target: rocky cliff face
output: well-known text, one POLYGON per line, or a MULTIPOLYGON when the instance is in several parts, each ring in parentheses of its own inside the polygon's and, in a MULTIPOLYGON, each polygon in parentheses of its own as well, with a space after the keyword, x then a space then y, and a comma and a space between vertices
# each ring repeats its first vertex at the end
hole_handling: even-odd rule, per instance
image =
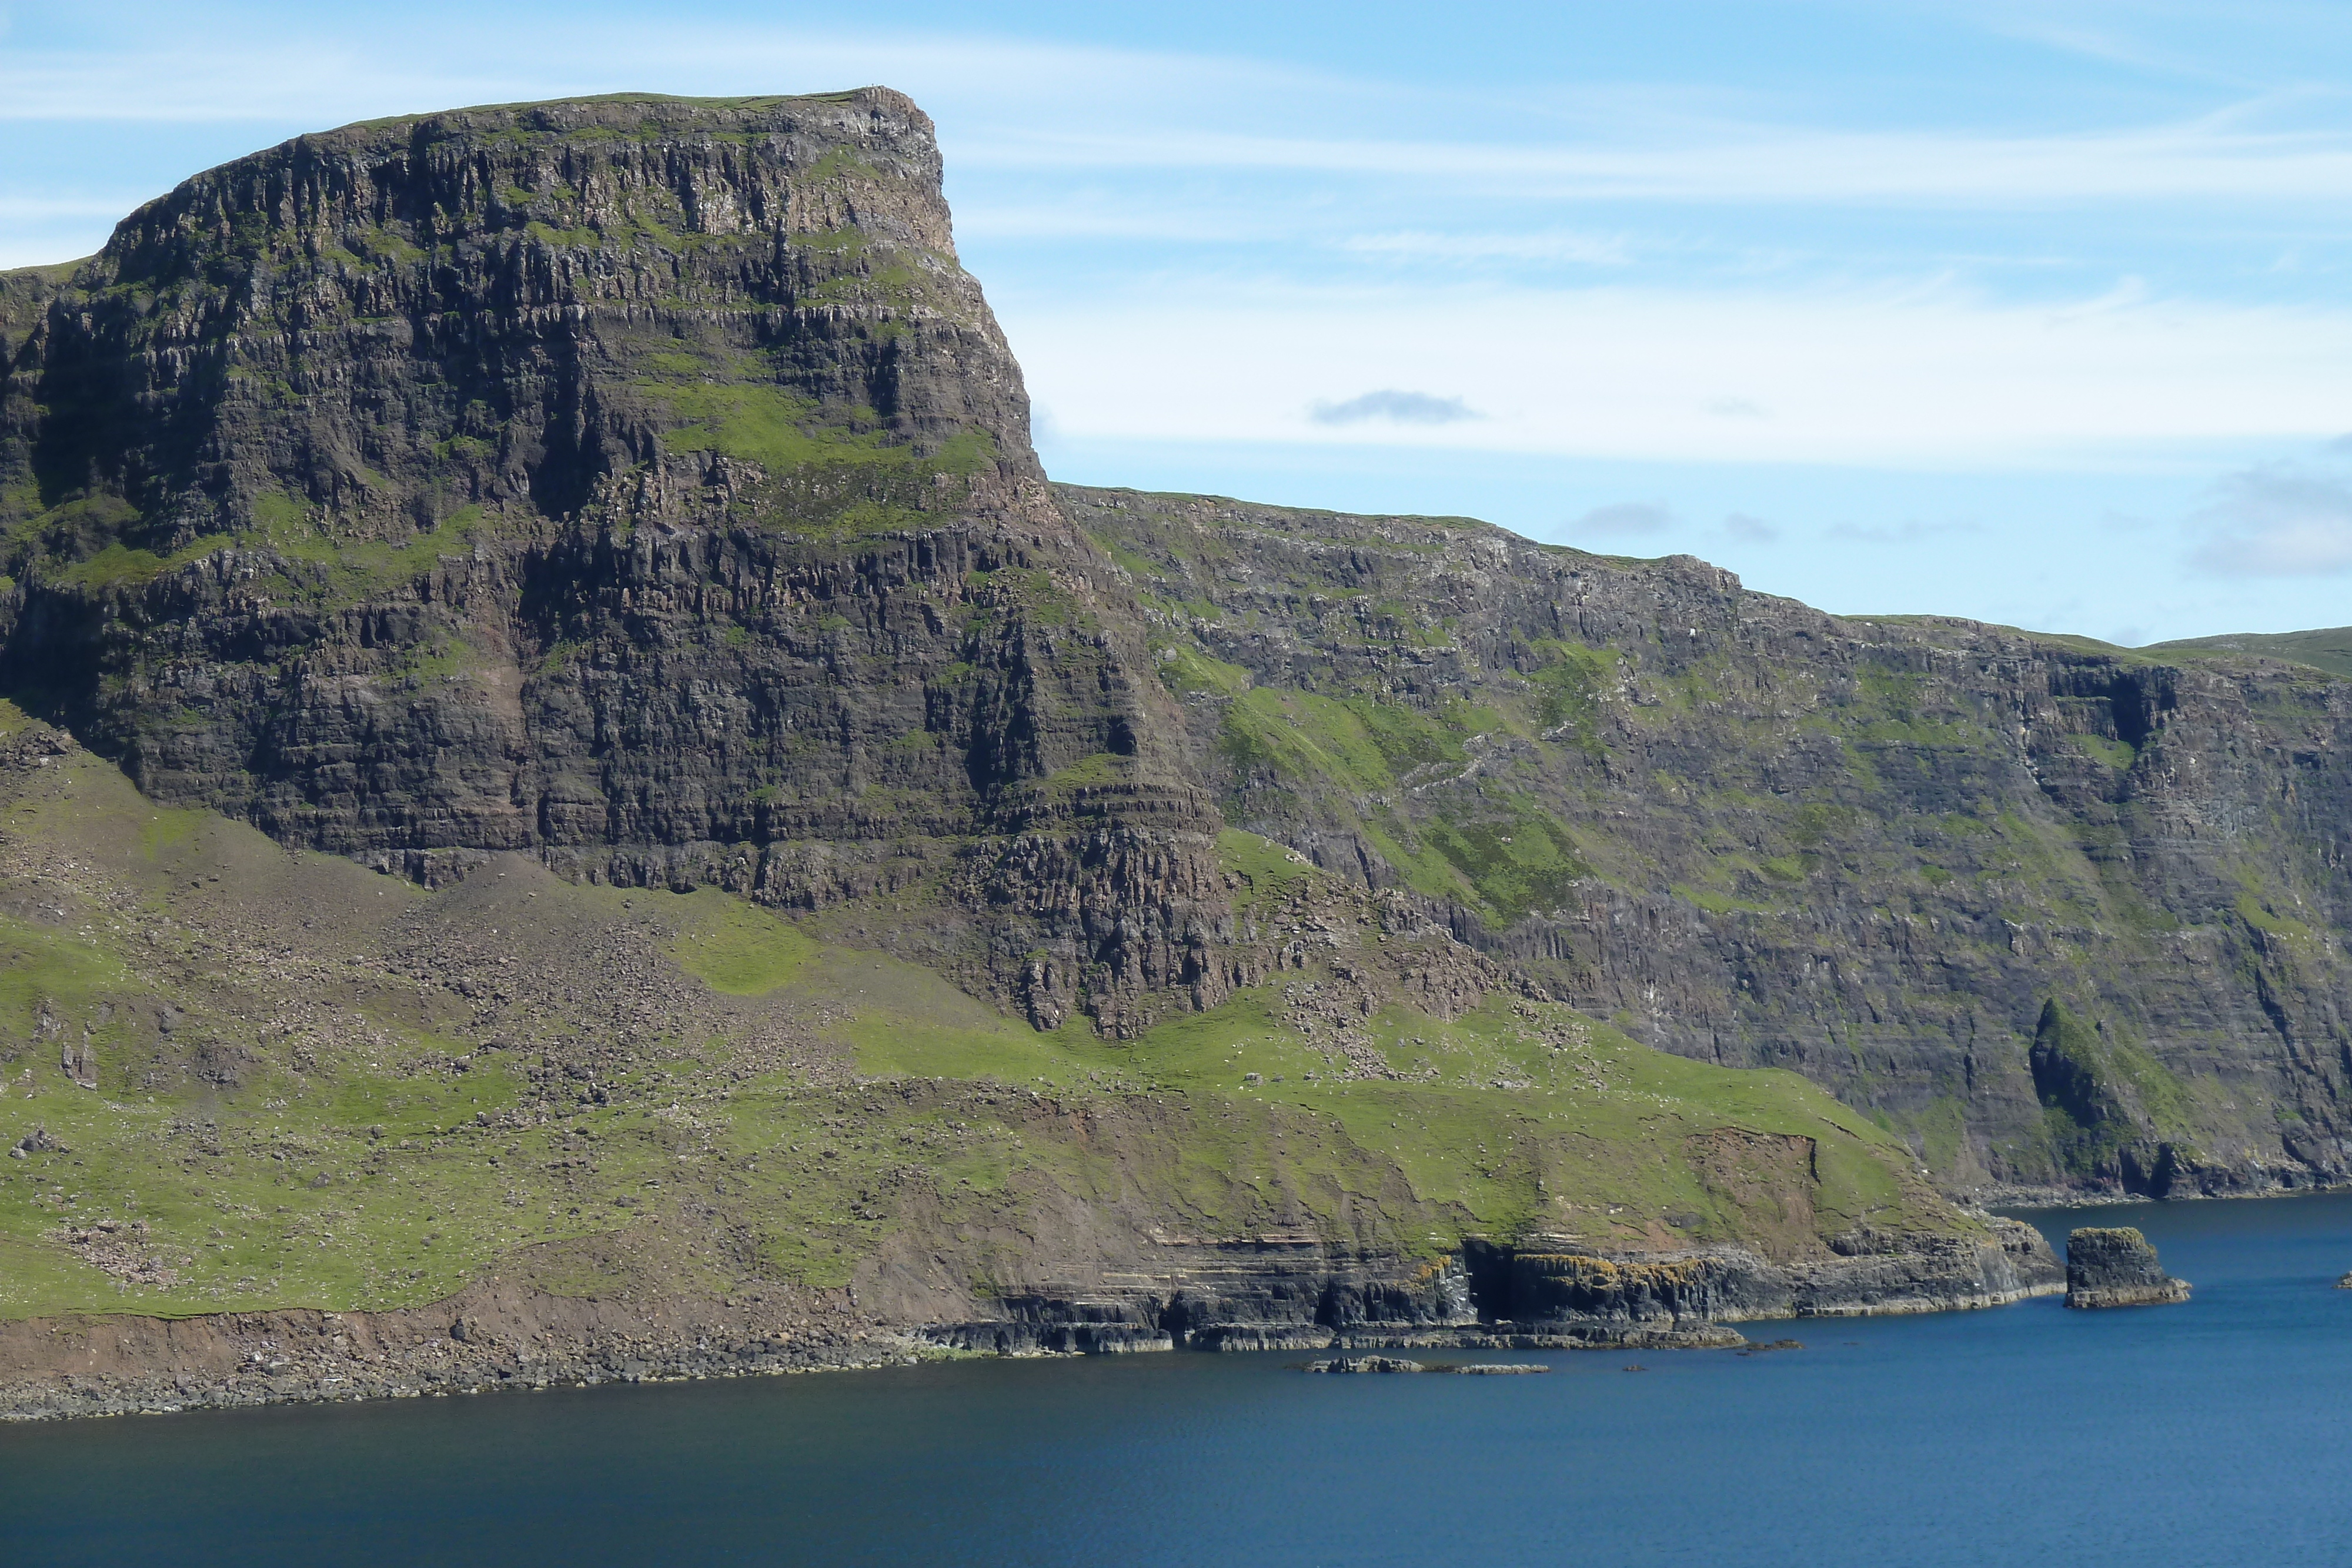
POLYGON ((1417 894, 1458 934, 1549 991, 1664 1048, 1720 1063, 1789 1065, 1899 1124, 1948 1181, 2075 1183, 2165 1194, 2345 1179, 2352 1044, 2342 943, 2352 908, 2341 841, 2352 812, 2352 685, 2302 664, 2191 652, 2150 654, 1944 619, 1843 620, 1741 589, 1734 576, 1686 558, 1635 562, 1537 545, 1467 520, 1345 517, 1200 498, 1065 489, 1065 503, 1135 580, 1164 681, 1185 696, 1195 758, 1234 820, 1366 882, 1417 894))
POLYGON ((1052 1023, 1079 1005, 1116 1029, 1204 979, 1187 947, 1225 914, 1211 804, 1154 745, 1169 705, 1124 613, 1106 612, 1093 583, 1099 559, 1052 499, 1029 445, 1022 379, 974 282, 957 264, 929 123, 908 100, 882 89, 814 99, 685 101, 635 98, 461 111, 309 136, 199 176, 127 219, 103 253, 76 269, 11 274, 0 298, 9 376, 0 426, 0 522, 12 584, 0 609, 0 678, 121 762, 149 795, 239 814, 288 842, 373 858, 432 880, 485 851, 531 850, 573 874, 646 884, 715 883, 803 910, 949 887, 898 921, 956 970, 1052 1023))
POLYGON ((2352 1028, 2344 1016, 2348 685, 2300 664, 2190 650, 2151 655, 1943 620, 1843 621, 1759 594, 1695 559, 1637 562, 1545 548, 1466 520, 1361 517, 1047 486, 1029 445, 1020 371, 954 249, 929 123, 906 99, 876 89, 823 98, 685 101, 638 97, 451 112, 309 136, 202 175, 134 214, 88 263, 0 276, 0 686, 122 766, 145 792, 436 885, 505 851, 591 883, 729 890, 940 969, 1044 1030, 1080 1020, 1116 1039, 1278 982, 1288 1023, 1332 1043, 1341 1075, 1390 1074, 1368 1025, 1397 996, 1449 1019, 1501 993, 1569 1002, 1651 1043, 1714 1063, 1792 1067, 1885 1121, 1946 1182, 2215 1191, 2346 1178, 2352 1028), (1366 893, 1281 923, 1250 887, 1261 835, 1366 893), (1423 952, 1301 978, 1310 952, 1403 936, 1423 952))

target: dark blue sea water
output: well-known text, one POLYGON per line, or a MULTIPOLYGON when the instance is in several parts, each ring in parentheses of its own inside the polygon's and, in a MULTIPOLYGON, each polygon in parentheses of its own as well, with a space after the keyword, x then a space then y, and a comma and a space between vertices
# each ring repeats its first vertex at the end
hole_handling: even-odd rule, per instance
POLYGON ((949 1365, 838 1375, 0 1427, 0 1560, 9 1563, 430 1563, 1618 1564, 2332 1563, 2352 1560, 2352 1293, 2329 1288, 2352 1263, 2352 1195, 2032 1215, 2059 1242, 2071 1223, 2139 1224, 2197 1292, 2187 1306, 2070 1314, 2053 1301, 1924 1318, 1755 1326, 1759 1337, 1796 1334, 1805 1350, 1742 1359, 1720 1353, 1557 1355, 1544 1378, 1308 1377, 1285 1368, 1296 1357, 1179 1355, 949 1365))

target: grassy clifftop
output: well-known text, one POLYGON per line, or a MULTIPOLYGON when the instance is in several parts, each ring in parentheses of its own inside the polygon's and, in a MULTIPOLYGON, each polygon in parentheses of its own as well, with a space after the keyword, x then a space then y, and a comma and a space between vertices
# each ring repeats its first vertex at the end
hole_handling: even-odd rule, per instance
POLYGON ((2310 665, 2339 676, 2352 676, 2352 627, 2265 634, 2230 634, 2156 643, 2147 651, 2159 653, 2195 651, 2249 653, 2310 665))

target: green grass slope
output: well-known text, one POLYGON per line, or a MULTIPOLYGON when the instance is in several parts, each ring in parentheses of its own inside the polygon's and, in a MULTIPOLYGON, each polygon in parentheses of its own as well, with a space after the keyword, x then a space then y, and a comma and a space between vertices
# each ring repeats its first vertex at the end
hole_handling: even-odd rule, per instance
POLYGON ((219 817, 150 806, 116 770, 10 710, 0 755, 0 1317, 92 1310, 179 1314, 278 1306, 384 1308, 439 1300, 492 1270, 562 1294, 647 1289, 719 1296, 765 1281, 820 1289, 873 1281, 887 1261, 915 1260, 931 1303, 970 1302, 1085 1248, 1066 1234, 1074 1203, 1112 1236, 1298 1234, 1425 1253, 1470 1233, 1569 1232, 1601 1243, 1742 1239, 1780 1256, 1810 1255, 1847 1228, 1966 1228, 1888 1135, 1791 1073, 1727 1071, 1647 1051, 1605 1025, 1496 989, 1415 1006, 1403 981, 1463 959, 1443 938, 1342 923, 1360 896, 1245 834, 1226 846, 1256 919, 1314 921, 1327 943, 1264 986, 1128 1042, 1032 1031, 889 953, 842 946, 819 918, 795 924, 714 890, 684 894, 570 884, 511 856, 436 893, 272 842, 219 817))

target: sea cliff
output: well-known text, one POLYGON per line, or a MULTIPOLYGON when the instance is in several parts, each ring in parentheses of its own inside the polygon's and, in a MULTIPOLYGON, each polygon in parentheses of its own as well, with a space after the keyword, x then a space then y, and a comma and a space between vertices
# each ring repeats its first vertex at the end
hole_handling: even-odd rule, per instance
POLYGON ((1941 619, 1828 617, 1684 557, 1647 562, 1538 545, 1469 519, 1359 517, 1051 484, 1032 449, 1020 367, 956 250, 929 120, 898 93, 688 101, 644 94, 404 117, 300 138, 196 176, 127 217, 98 256, 0 277, 0 1316, 32 1410, 79 1354, 148 1398, 474 1385, 490 1378, 779 1367, 946 1346, 1718 1341, 1751 1317, 1990 1304, 2055 1286, 2054 1260, 1954 1196, 2010 1187, 2189 1195, 2343 1180, 2352 1038, 2342 1010, 2352 683, 2258 653, 2129 650, 1941 619))

